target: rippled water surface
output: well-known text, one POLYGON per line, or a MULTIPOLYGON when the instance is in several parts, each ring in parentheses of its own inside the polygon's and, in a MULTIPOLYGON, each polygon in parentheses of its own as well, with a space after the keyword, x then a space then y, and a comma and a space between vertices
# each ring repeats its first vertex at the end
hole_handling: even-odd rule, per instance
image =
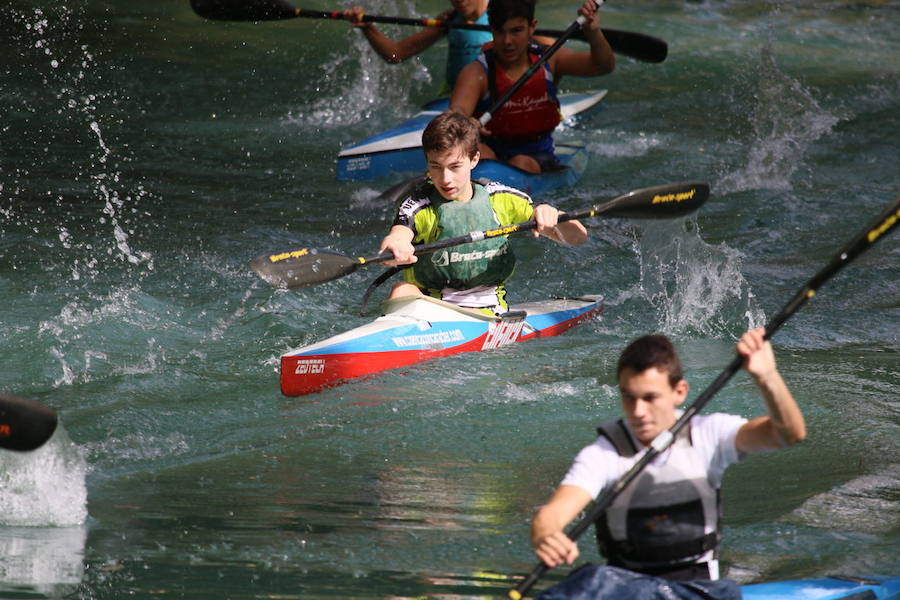
MULTIPOLYGON (((543 199, 576 210, 636 188, 690 179, 710 182, 714 196, 695 217, 673 221, 592 220, 588 244, 568 249, 523 238, 514 243, 521 262, 510 291, 512 302, 597 292, 607 296, 605 315, 560 337, 427 363, 305 397, 284 398, 277 387, 281 353, 360 324, 359 300, 375 269, 295 292, 271 289, 245 267, 255 255, 297 245, 329 247, 353 254, 370 254, 390 224, 391 209, 376 197, 397 179, 345 184, 333 180, 337 151, 412 114, 434 94, 442 75, 442 45, 398 67, 386 65, 343 23, 302 19, 254 24, 211 22, 196 17, 186 0, 46 3, 23 0, 0 7, 0 391, 34 398, 59 411, 63 427, 46 446, 31 454, 0 453, 0 596, 12 598, 385 598, 497 596, 532 565, 528 521, 563 475, 574 453, 593 438, 593 425, 619 411, 612 370, 619 350, 636 335, 662 330, 677 340, 696 394, 726 366, 740 331, 770 319, 833 254, 897 195, 900 170, 900 2, 607 2, 603 25, 656 35, 670 44, 666 62, 646 65, 620 56, 617 72, 601 79, 564 79, 564 90, 609 89, 602 107, 567 124, 559 137, 585 141, 593 156, 579 184, 543 199)), ((895 234, 849 265, 775 336, 781 368, 807 416, 810 434, 804 445, 737 465, 726 476, 723 560, 729 575, 745 582, 846 574, 898 574, 900 499, 900 238, 895 234)), ((739 374, 708 407, 750 416, 762 411, 749 379, 739 374)), ((445 5, 390 0, 366 6, 370 13, 425 16, 444 11, 445 5)), ((577 6, 542 0, 537 13, 542 26, 565 28, 577 6)), ((582 554, 598 559, 586 535, 582 554)), ((411 31, 386 25, 393 36, 411 31)))

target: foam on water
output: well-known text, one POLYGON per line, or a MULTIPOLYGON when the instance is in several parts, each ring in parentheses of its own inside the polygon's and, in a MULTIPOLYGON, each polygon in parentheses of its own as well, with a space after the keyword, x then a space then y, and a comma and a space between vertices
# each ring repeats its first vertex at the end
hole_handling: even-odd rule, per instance
MULTIPOLYGON (((112 375, 154 372, 158 363, 160 350, 155 338, 146 336, 146 331, 157 326, 160 318, 157 304, 137 288, 128 286, 113 288, 107 296, 96 297, 90 296, 66 303, 58 314, 39 323, 36 331, 38 340, 46 340, 45 346, 56 360, 59 370, 53 387, 89 382, 112 375), (129 347, 130 360, 109 362, 109 352, 117 354, 129 347)), ((53 361, 45 361, 45 368, 57 372, 52 366, 53 361)), ((24 338, 36 332, 25 332, 24 338)))
POLYGON ((62 597, 67 593, 72 593, 84 576, 84 553, 88 530, 83 526, 63 527, 15 527, 5 528, 0 540, 0 593, 7 591, 13 593, 17 586, 27 586, 49 597, 62 597))
POLYGON ((41 447, 33 451, 24 453, 0 452, 0 524, 7 526, 52 527, 64 527, 82 525, 87 517, 87 495, 86 478, 88 466, 80 448, 72 443, 61 422, 50 440, 41 447))

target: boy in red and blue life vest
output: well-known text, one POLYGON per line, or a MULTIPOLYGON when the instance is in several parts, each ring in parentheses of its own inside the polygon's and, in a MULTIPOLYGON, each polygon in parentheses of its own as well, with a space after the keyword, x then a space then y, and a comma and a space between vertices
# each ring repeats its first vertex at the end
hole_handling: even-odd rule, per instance
POLYGON ((416 257, 412 243, 426 243, 531 220, 536 222, 535 236, 543 235, 563 244, 579 245, 587 241, 587 231, 577 219, 558 223, 559 210, 548 204, 533 206, 530 196, 518 190, 493 182, 484 185, 471 180, 471 173, 479 161, 479 127, 472 120, 458 113, 447 111, 433 119, 423 132, 422 141, 428 169, 428 178, 402 200, 391 230, 381 243, 379 252, 392 252, 396 258, 385 265, 412 265, 404 271, 404 281, 394 286, 389 298, 427 294, 462 307, 478 309, 493 315, 507 311, 504 283, 512 275, 516 261, 506 235, 446 249, 416 257))
MULTIPOLYGON (((583 568, 542 598, 571 597, 571 587, 582 587, 594 598, 622 598, 622 587, 638 593, 635 586, 662 586, 669 590, 665 598, 686 597, 671 591, 680 589, 677 582, 690 581, 698 585, 719 579, 718 555, 721 509, 719 491, 725 469, 750 454, 786 447, 806 438, 805 420, 800 409, 779 372, 771 345, 764 337, 764 327, 745 332, 735 347, 763 400, 767 415, 750 419, 722 413, 694 416, 669 448, 657 456, 602 514, 595 524, 599 547, 609 566, 583 568)), ((664 336, 656 334, 638 338, 622 351, 616 368, 624 418, 601 423, 597 440, 581 450, 558 488, 533 519, 531 537, 536 556, 549 567, 573 563, 579 556, 578 547, 563 530, 593 499, 617 483, 659 434, 671 428, 680 415, 678 408, 686 399, 689 387, 673 344, 664 336)), ((735 583, 726 580, 693 597, 722 598, 741 597, 735 583)))
MULTIPOLYGON (((446 35, 448 44, 444 82, 438 95, 447 95, 453 87, 462 68, 477 58, 483 45, 491 40, 491 32, 456 28, 428 27, 412 35, 396 41, 386 36, 372 23, 361 21, 364 14, 362 7, 356 6, 344 11, 344 17, 363 33, 366 39, 375 51, 388 63, 399 63, 426 50, 446 35)), ((453 8, 438 15, 438 20, 456 23, 488 25, 487 14, 488 0, 450 0, 453 8)))
MULTIPOLYGON (((562 75, 597 76, 612 72, 615 67, 615 57, 599 26, 597 7, 594 0, 586 0, 577 12, 586 18, 583 29, 591 51, 579 52, 563 47, 556 51, 547 61, 493 116, 482 130, 481 157, 503 160, 528 172, 536 173, 555 168, 558 164, 554 151, 552 132, 561 120, 556 86, 562 75)), ((493 42, 486 44, 478 60, 462 68, 451 95, 450 109, 468 116, 479 117, 534 64, 546 48, 539 43, 548 41, 533 38, 537 23, 534 17, 535 0, 491 0, 487 11, 493 42)))

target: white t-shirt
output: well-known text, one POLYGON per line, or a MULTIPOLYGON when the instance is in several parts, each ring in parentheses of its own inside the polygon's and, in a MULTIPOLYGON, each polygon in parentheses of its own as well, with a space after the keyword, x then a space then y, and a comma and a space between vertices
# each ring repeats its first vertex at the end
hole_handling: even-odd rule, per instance
MULTIPOLYGON (((693 448, 703 457, 706 464, 710 485, 716 489, 720 488, 723 473, 727 467, 744 458, 735 448, 735 439, 738 429, 748 420, 742 417, 721 413, 706 415, 699 415, 691 418, 691 436, 693 448)), ((580 451, 561 484, 577 486, 585 490, 592 498, 596 498, 605 487, 614 483, 632 467, 642 456, 642 451, 630 458, 624 458, 619 455, 606 437, 601 435, 597 440, 580 451)), ((671 452, 671 447, 654 459, 653 464, 664 465, 671 452)))

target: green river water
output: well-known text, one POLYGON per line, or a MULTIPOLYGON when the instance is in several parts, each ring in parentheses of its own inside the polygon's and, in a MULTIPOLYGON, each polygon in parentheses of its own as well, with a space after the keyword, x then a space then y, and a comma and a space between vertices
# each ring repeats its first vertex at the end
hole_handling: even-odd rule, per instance
MULTIPOLYGON (((529 519, 562 477, 576 451, 593 439, 595 424, 619 411, 613 369, 620 348, 639 334, 663 330, 680 346, 695 396, 726 367, 739 333, 772 317, 828 259, 897 195, 900 170, 900 1, 609 1, 601 11, 604 26, 653 34, 669 42, 669 59, 654 65, 620 57, 616 73, 596 80, 563 80, 563 90, 609 89, 601 107, 567 124, 558 136, 587 142, 592 160, 579 184, 541 199, 576 210, 636 188, 684 180, 708 180, 714 196, 693 218, 670 221, 589 220, 591 241, 574 249, 522 238, 514 242, 521 262, 509 292, 513 302, 595 292, 607 296, 604 315, 562 336, 482 353, 458 355, 295 399, 278 392, 278 360, 283 352, 372 320, 357 315, 360 296, 376 269, 296 292, 273 289, 247 270, 247 261, 264 252, 305 244, 369 255, 390 225, 391 209, 376 198, 397 179, 338 184, 333 174, 337 150, 414 114, 441 83, 443 45, 397 67, 384 64, 345 23, 307 20, 242 24, 203 21, 181 0, 14 1, 0 6, 0 393, 36 398, 59 412, 63 426, 51 442, 32 454, 0 453, 0 597, 104 599, 482 598, 499 596, 535 563, 528 541, 529 519)), ((868 251, 829 283, 774 338, 780 366, 808 418, 809 439, 797 447, 737 464, 726 475, 723 566, 739 582, 845 574, 900 573, 900 234, 868 251)), ((748 377, 739 373, 706 409, 752 416, 763 410, 748 377)), ((431 16, 445 9, 440 2, 375 1, 371 14, 431 16)), ((576 3, 541 0, 537 14, 542 26, 564 28, 575 16, 576 3)), ((580 547, 586 560, 599 560, 588 534, 580 547)), ((562 577, 561 570, 541 580, 538 589, 562 577)))

